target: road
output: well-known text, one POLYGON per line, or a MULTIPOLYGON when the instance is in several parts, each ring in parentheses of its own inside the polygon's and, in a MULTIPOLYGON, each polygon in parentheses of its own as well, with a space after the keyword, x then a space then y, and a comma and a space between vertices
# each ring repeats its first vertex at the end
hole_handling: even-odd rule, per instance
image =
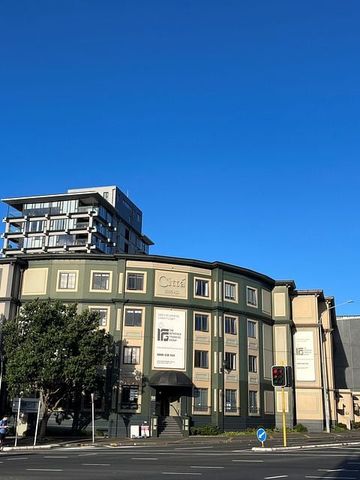
POLYGON ((105 479, 136 480, 146 479, 151 480, 182 478, 198 478, 202 480, 233 480, 237 479, 264 480, 289 479, 298 480, 324 479, 353 480, 360 479, 360 447, 334 447, 266 453, 237 449, 232 445, 185 446, 150 446, 111 448, 64 448, 28 453, 0 453, 0 480, 37 480, 41 479, 62 480, 101 480, 105 479))

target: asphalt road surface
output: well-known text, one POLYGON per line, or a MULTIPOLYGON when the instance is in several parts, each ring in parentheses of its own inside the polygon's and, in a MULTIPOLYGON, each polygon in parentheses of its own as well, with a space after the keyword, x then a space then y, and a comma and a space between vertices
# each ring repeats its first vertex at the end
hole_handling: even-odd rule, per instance
POLYGON ((27 453, 0 453, 0 480, 31 480, 35 479, 68 480, 93 480, 97 479, 138 480, 142 479, 157 480, 187 479, 196 478, 200 480, 236 480, 240 479, 259 480, 294 479, 298 480, 323 479, 352 480, 360 479, 360 447, 331 447, 281 452, 261 453, 235 448, 231 445, 185 446, 152 446, 151 445, 113 448, 63 448, 27 453))

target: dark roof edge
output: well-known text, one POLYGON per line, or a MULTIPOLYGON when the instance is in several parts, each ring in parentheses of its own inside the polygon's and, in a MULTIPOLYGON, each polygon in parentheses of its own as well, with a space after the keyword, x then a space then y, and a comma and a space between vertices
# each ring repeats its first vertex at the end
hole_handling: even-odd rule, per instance
POLYGON ((295 281, 293 280, 276 280, 275 282, 275 286, 284 286, 292 288, 290 289, 295 289, 296 287, 295 281))
POLYGON ((15 257, 0 257, 0 264, 18 264, 21 266, 27 266, 27 260, 23 257, 25 256, 17 256, 15 257))
MULTIPOLYGON (((245 268, 218 261, 210 262, 200 260, 166 256, 137 254, 139 255, 125 254, 120 254, 110 255, 104 254, 68 253, 56 253, 52 254, 46 253, 40 254, 24 254, 15 258, 18 259, 33 261, 50 260, 68 260, 72 258, 79 260, 101 260, 105 261, 124 260, 143 261, 165 263, 171 263, 181 265, 188 265, 211 270, 218 268, 224 269, 229 272, 251 277, 254 279, 265 283, 272 287, 276 284, 275 280, 268 276, 258 272, 245 268)), ((4 263, 9 262, 10 258, 5 256, 4 263)), ((11 256, 11 260, 15 261, 15 259, 11 256)))

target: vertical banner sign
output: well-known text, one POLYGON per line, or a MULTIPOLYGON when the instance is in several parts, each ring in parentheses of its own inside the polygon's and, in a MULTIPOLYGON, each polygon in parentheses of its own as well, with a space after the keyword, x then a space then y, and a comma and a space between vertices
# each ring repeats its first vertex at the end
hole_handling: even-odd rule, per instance
POLYGON ((154 368, 169 369, 185 369, 185 347, 186 325, 186 311, 166 309, 155 309, 154 330, 153 334, 154 340, 154 352, 153 356, 154 368))
POLYGON ((315 367, 314 344, 314 331, 304 330, 306 331, 297 331, 294 336, 295 354, 295 376, 297 381, 315 381, 315 367))

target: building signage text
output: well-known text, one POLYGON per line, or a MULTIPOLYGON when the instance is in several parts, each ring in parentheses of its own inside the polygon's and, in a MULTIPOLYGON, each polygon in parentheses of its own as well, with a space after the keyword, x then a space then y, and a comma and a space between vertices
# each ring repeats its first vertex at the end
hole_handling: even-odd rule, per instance
POLYGON ((174 298, 178 298, 187 299, 188 274, 179 272, 167 271, 163 271, 157 270, 155 273, 155 296, 161 297, 174 298))
POLYGON ((154 368, 169 369, 185 369, 185 347, 186 325, 186 320, 185 311, 169 309, 156 309, 154 321, 154 349, 153 358, 154 368))

